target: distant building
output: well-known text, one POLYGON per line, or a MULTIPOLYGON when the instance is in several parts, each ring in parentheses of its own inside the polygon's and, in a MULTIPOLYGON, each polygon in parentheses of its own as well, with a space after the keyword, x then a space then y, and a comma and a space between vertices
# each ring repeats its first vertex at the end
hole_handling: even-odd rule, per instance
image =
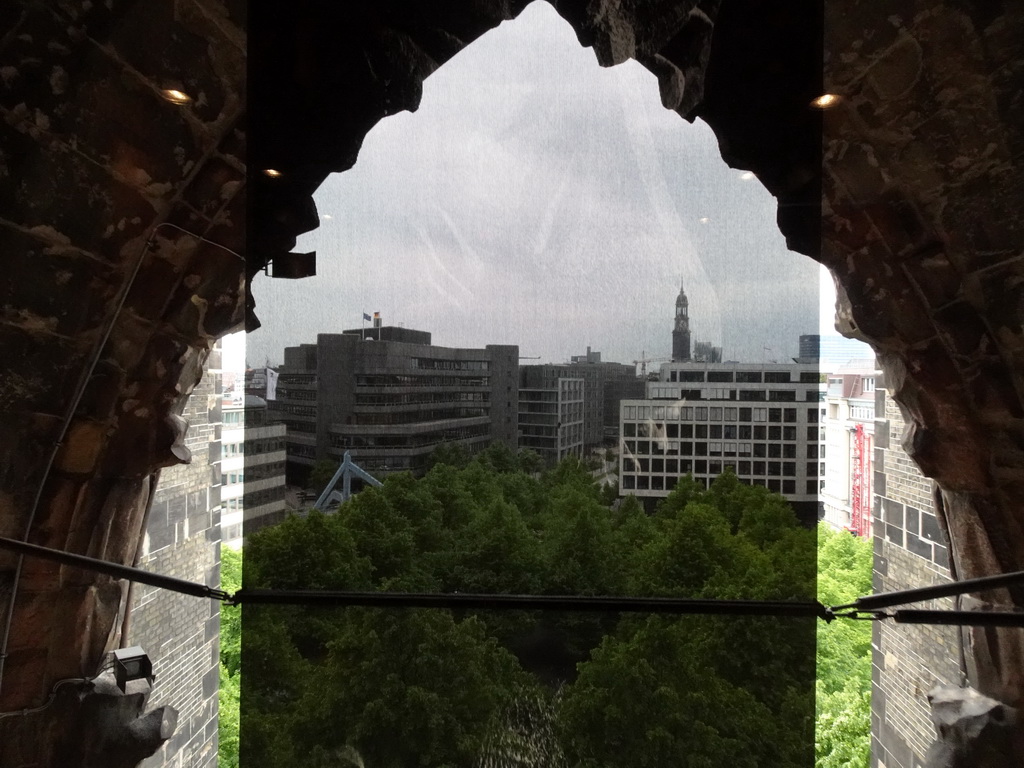
POLYGON ((825 521, 837 529, 849 530, 859 536, 870 537, 872 528, 872 490, 876 379, 880 376, 873 363, 865 360, 865 364, 850 366, 828 376, 825 396, 824 445, 825 476, 822 493, 825 521))
POLYGON ((276 401, 270 403, 270 417, 287 426, 287 470, 289 482, 303 484, 314 462, 325 459, 340 463, 346 449, 362 468, 378 477, 397 471, 426 472, 429 454, 442 443, 461 443, 473 454, 497 439, 516 449, 518 426, 518 346, 490 345, 483 349, 463 349, 432 346, 429 332, 380 326, 348 331, 341 334, 319 334, 316 343, 287 348, 279 372, 276 401))
POLYGON ((847 365, 853 360, 874 359, 874 352, 870 346, 860 341, 840 336, 835 334, 820 336, 819 365, 823 373, 831 373, 847 365))
POLYGON ((528 386, 531 379, 524 368, 521 372, 519 395, 519 447, 537 452, 550 466, 570 455, 582 457, 584 445, 584 419, 585 381, 580 378, 558 378, 548 386, 528 386))
POLYGON ((811 364, 812 363, 816 364, 820 361, 821 343, 821 336, 817 334, 807 334, 799 336, 799 355, 794 362, 811 364))
POLYGON ((588 345, 585 355, 570 356, 570 362, 574 364, 581 363, 593 364, 596 363, 601 363, 601 353, 598 351, 592 351, 588 345))
POLYGON ((695 343, 692 359, 694 362, 711 363, 718 363, 722 362, 722 356, 723 352, 721 347, 713 346, 711 342, 699 341, 695 343))
POLYGON ((657 381, 648 383, 646 399, 622 401, 619 478, 621 491, 641 497, 667 497, 681 477, 690 474, 705 486, 730 466, 742 482, 764 486, 787 497, 803 521, 812 522, 818 518, 818 495, 822 471, 820 426, 823 408, 817 366, 792 364, 692 363, 663 364, 657 381))
POLYGON ((608 434, 607 426, 612 426, 612 438, 617 437, 618 417, 618 402, 625 396, 642 396, 643 386, 636 378, 634 366, 600 361, 601 354, 588 348, 586 356, 573 356, 570 363, 529 365, 520 367, 520 383, 522 387, 537 389, 552 389, 560 378, 578 378, 584 380, 584 425, 583 442, 584 448, 596 447, 605 441, 608 434), (635 382, 639 385, 630 391, 622 382, 635 382))
POLYGON ((236 548, 242 546, 243 538, 259 528, 282 521, 286 515, 285 494, 285 424, 267 424, 267 401, 249 394, 243 397, 225 398, 222 405, 224 423, 222 433, 222 540, 225 545, 236 548))

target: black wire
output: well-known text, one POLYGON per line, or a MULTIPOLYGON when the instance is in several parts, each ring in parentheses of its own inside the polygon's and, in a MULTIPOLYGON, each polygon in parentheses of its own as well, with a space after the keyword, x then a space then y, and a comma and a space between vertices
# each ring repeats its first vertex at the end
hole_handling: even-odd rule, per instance
POLYGON ((231 596, 230 604, 281 604, 325 607, 330 606, 355 606, 397 608, 433 608, 594 612, 639 612, 673 614, 730 615, 829 618, 827 609, 819 602, 730 600, 654 597, 574 596, 442 593, 377 592, 310 590, 277 590, 243 589, 231 596))

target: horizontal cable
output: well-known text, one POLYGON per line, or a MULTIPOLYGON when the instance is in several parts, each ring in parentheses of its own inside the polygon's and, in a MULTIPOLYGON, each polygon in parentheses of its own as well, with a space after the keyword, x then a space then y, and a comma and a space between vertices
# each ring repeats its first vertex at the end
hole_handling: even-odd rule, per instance
POLYGON ((346 591, 241 589, 230 598, 230 604, 277 604, 344 607, 352 606, 392 608, 434 608, 504 610, 533 610, 587 612, 638 612, 680 614, 810 617, 828 618, 827 609, 819 602, 696 599, 688 598, 646 597, 573 596, 443 593, 375 592, 346 591))

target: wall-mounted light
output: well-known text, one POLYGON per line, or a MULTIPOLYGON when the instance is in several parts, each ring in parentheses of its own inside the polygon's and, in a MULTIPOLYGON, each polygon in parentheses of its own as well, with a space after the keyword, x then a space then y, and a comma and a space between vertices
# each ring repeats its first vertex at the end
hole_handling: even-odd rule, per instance
POLYGON ((177 105, 185 105, 191 103, 192 97, 182 90, 178 88, 172 88, 171 87, 161 89, 160 94, 166 100, 177 105))
POLYGON ((837 106, 843 98, 837 94, 831 93, 825 93, 812 100, 811 106, 818 109, 828 109, 837 106))
POLYGON ((116 682, 121 691, 126 694, 146 693, 150 691, 154 680, 151 661, 143 649, 139 645, 114 651, 114 674, 116 682))
POLYGON ((271 178, 280 178, 283 174, 279 171, 275 169, 269 168, 262 171, 265 175, 271 178))

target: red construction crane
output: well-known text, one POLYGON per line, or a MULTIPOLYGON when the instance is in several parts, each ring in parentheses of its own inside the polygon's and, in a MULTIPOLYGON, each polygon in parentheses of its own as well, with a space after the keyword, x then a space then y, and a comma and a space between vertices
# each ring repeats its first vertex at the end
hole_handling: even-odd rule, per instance
POLYGON ((853 460, 851 483, 851 531, 860 538, 868 535, 870 525, 866 508, 864 485, 866 473, 866 452, 864 428, 862 424, 857 424, 854 429, 853 460))

